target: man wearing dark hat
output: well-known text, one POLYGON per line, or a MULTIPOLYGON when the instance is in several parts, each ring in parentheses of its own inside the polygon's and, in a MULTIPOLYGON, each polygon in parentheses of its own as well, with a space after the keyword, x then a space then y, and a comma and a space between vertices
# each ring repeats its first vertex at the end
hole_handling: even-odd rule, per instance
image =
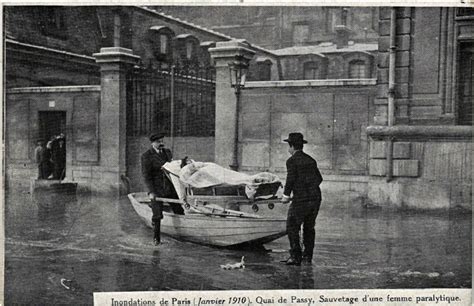
POLYGON ((160 197, 165 198, 174 196, 171 184, 162 170, 162 166, 167 162, 172 161, 172 151, 164 147, 163 139, 165 135, 162 133, 153 133, 149 138, 152 147, 144 153, 141 158, 142 174, 149 192, 149 196, 151 200, 151 207, 153 212, 152 221, 154 228, 154 244, 156 245, 160 244, 160 230, 161 220, 163 217, 163 202, 155 200, 155 197, 160 197))
POLYGON ((283 140, 289 144, 289 152, 292 156, 286 161, 287 175, 282 202, 286 203, 290 202, 290 197, 293 193, 292 202, 288 210, 287 225, 287 232, 290 244, 290 258, 284 262, 288 265, 301 265, 301 261, 307 264, 312 264, 313 251, 315 238, 315 222, 321 203, 321 191, 319 186, 323 179, 318 168, 315 160, 310 156, 303 152, 303 145, 307 142, 301 133, 290 133, 288 139, 283 140), (303 226, 303 242, 304 250, 302 251, 300 244, 300 230, 302 224, 303 226))

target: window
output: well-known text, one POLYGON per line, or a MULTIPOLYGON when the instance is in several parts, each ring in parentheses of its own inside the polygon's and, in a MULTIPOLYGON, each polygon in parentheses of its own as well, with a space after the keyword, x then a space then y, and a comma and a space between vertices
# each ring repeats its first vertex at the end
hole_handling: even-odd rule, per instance
POLYGON ((60 7, 51 6, 47 7, 41 7, 38 12, 39 18, 38 17, 39 22, 39 26, 41 31, 44 35, 57 37, 58 38, 64 39, 67 37, 66 32, 66 20, 65 15, 64 8, 60 7))
POLYGON ((470 18, 474 17, 474 8, 470 8, 464 7, 466 8, 457 8, 456 13, 456 17, 461 18, 470 18))
POLYGON ((257 80, 260 81, 267 81, 271 80, 271 69, 272 63, 271 61, 267 59, 266 61, 260 62, 257 63, 258 71, 257 80))
POLYGON ((309 25, 307 24, 294 24, 293 27, 293 40, 294 44, 299 45, 301 45, 308 41, 309 37, 309 25))
POLYGON ((172 46, 171 48, 172 38, 175 34, 168 28, 164 26, 152 26, 149 30, 149 40, 153 54, 156 60, 160 62, 171 62, 172 58, 172 46))
POLYGON ((332 32, 333 31, 332 22, 333 18, 331 10, 328 8, 323 8, 324 11, 325 9, 325 32, 328 33, 332 32))
POLYGON ((319 79, 321 78, 320 73, 320 68, 318 63, 316 62, 308 62, 304 64, 304 69, 303 67, 304 73, 303 79, 308 80, 315 79, 319 79))
POLYGON ((352 78, 359 79, 363 78, 367 78, 367 67, 364 61, 360 60, 354 60, 349 63, 349 73, 348 77, 352 79, 352 78))
POLYGON ((187 41, 186 44, 186 59, 191 60, 194 54, 194 45, 193 41, 187 41))
POLYGON ((459 115, 458 123, 461 125, 472 125, 473 119, 472 107, 473 101, 474 61, 473 52, 474 54, 474 43, 461 43, 460 46, 459 75, 458 96, 458 111, 459 115))
POLYGON ((160 34, 159 38, 160 44, 160 53, 163 54, 167 54, 168 52, 169 39, 167 35, 163 34, 160 34))
POLYGON ((171 61, 172 54, 171 47, 171 38, 169 34, 165 33, 156 33, 152 42, 155 58, 159 61, 163 62, 167 62, 171 61))
POLYGON ((185 34, 180 34, 176 36, 175 44, 176 50, 178 53, 178 59, 181 63, 186 65, 193 64, 197 63, 198 59, 198 51, 197 47, 199 46, 199 40, 191 34, 185 34))
POLYGON ((341 8, 341 24, 345 26, 349 25, 348 24, 347 22, 348 14, 348 9, 346 8, 341 8))

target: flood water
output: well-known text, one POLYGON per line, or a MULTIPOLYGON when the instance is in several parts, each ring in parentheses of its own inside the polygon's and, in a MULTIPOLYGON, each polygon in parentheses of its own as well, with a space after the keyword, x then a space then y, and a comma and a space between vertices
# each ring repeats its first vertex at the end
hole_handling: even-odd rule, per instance
POLYGON ((41 209, 26 192, 10 191, 6 195, 5 213, 5 304, 93 304, 93 292, 117 291, 291 289, 322 288, 326 289, 373 288, 435 288, 440 287, 471 288, 471 213, 433 213, 391 212, 359 208, 333 209, 330 203, 323 203, 316 225, 316 247, 312 266, 285 266, 279 261, 287 258, 288 242, 285 237, 266 245, 266 250, 218 249, 164 238, 164 244, 157 247, 152 245, 152 231, 143 224, 126 197, 117 200, 103 197, 80 196, 58 199, 53 196, 40 199, 50 203, 41 209), (242 270, 222 270, 220 264, 240 262, 241 256, 245 256, 246 268, 242 270))

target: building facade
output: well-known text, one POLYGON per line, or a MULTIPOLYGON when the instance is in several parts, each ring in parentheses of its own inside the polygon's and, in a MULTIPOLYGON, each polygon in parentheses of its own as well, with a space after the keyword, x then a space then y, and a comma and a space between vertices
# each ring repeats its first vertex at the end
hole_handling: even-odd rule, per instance
MULTIPOLYGON (((132 190, 141 190, 139 155, 148 145, 145 128, 140 134, 129 135, 127 129, 127 110, 130 92, 128 72, 138 65, 167 70, 171 61, 184 66, 195 61, 214 64, 216 71, 215 85, 215 135, 174 137, 175 157, 188 155, 199 160, 213 160, 225 166, 237 160, 241 170, 251 173, 266 170, 274 171, 284 176, 284 161, 287 157, 286 144, 282 141, 290 131, 302 131, 311 142, 308 149, 320 163, 325 179, 323 189, 329 202, 332 193, 334 202, 402 208, 441 209, 462 207, 471 210, 472 194, 472 112, 474 17, 472 8, 381 8, 377 27, 380 37, 376 44, 351 40, 343 23, 336 26, 341 34, 332 42, 286 47, 271 51, 239 41, 231 41, 231 37, 145 8, 128 7, 112 8, 67 7, 66 11, 76 8, 74 15, 97 19, 83 24, 90 25, 83 46, 70 22, 81 18, 50 18, 39 23, 54 28, 42 31, 32 12, 38 8, 11 8, 6 15, 6 78, 8 88, 6 102, 6 159, 7 181, 26 182, 36 173, 33 157, 34 143, 49 118, 56 118, 52 125, 66 134, 67 144, 66 176, 92 188, 121 185, 124 176, 136 183, 132 190), (230 84, 229 65, 237 55, 249 60, 253 81, 247 83, 241 94, 240 106, 230 84), (95 14, 86 14, 80 10, 98 10, 95 14), (34 35, 27 35, 30 30, 39 31, 34 35)), ((137 113, 148 112, 148 107, 158 103, 153 92, 140 86, 137 113)), ((213 115, 202 113, 192 104, 188 114, 213 115)), ((185 77, 183 82, 192 85, 197 82, 185 77)))
POLYGON ((379 38, 379 52, 377 58, 378 73, 374 125, 368 128, 370 139, 370 163, 369 200, 379 204, 398 207, 435 208, 462 207, 471 209, 472 197, 472 135, 474 12, 473 8, 384 8, 380 10, 379 38))
MULTIPOLYGON (((139 114, 150 112, 152 103, 156 114, 149 114, 153 119, 153 124, 149 124, 137 134, 126 132, 127 106, 132 97, 126 95, 126 89, 130 87, 128 72, 138 67, 147 67, 164 76, 168 73, 171 65, 181 67, 198 65, 212 68, 208 51, 216 42, 232 40, 229 36, 141 7, 27 6, 5 6, 5 76, 7 92, 6 101, 6 161, 7 181, 11 186, 29 184, 30 179, 36 176, 34 153, 37 138, 48 139, 61 133, 66 135, 66 179, 81 182, 80 186, 105 190, 115 189, 123 183, 120 178, 131 173, 140 185, 139 154, 148 147, 147 134, 169 123, 170 103, 170 83, 155 82, 154 86, 162 86, 150 97, 148 86, 140 86, 136 91, 138 99, 134 100, 139 114)), ((184 137, 174 137, 175 156, 191 155, 200 160, 213 160, 212 150, 214 127, 209 125, 207 131, 187 127, 184 137)), ((175 83, 176 125, 187 122, 201 110, 202 98, 191 78, 182 77, 175 83)), ((252 47, 257 52, 265 55, 275 61, 276 56, 262 48, 252 47)), ((207 121, 214 119, 214 112, 205 113, 207 121)), ((213 84, 209 81, 207 94, 211 94, 213 84)), ((215 104, 215 98, 211 100, 206 98, 206 103, 212 102, 212 111, 215 104)))
POLYGON ((352 7, 240 7, 195 6, 191 8, 170 6, 155 7, 158 11, 192 21, 228 35, 242 38, 253 44, 261 46, 271 50, 279 57, 276 63, 267 56, 258 56, 251 63, 252 68, 248 76, 249 80, 254 81, 318 79, 374 78, 376 73, 375 56, 378 49, 378 8, 352 7), (275 68, 277 64, 278 77, 271 73, 275 68))
POLYGON ((182 18, 207 27, 234 37, 240 37, 254 44, 273 50, 294 46, 317 45, 323 42, 334 41, 337 35, 337 29, 338 25, 344 25, 350 29, 350 39, 358 43, 376 43, 378 38, 378 8, 374 7, 318 7, 312 6, 300 7, 242 6, 244 7, 227 6, 194 6, 189 8, 173 6, 161 6, 155 8, 161 12, 182 18))
MULTIPOLYGON (((130 49, 141 58, 141 65, 166 66, 172 64, 187 65, 191 64, 210 65, 210 57, 207 50, 217 42, 231 40, 232 37, 145 8, 133 6, 126 7, 88 6, 7 6, 4 10, 6 47, 5 51, 7 88, 17 87, 48 86, 98 85, 100 77, 99 68, 92 55, 105 47, 122 47, 130 49)), ((277 77, 276 55, 255 45, 256 50, 274 62, 272 76, 277 77)))

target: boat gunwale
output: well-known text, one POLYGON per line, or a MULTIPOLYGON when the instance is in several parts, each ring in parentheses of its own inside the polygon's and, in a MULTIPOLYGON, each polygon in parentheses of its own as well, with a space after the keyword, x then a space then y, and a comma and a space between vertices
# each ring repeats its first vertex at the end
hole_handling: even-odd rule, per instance
MULTIPOLYGON (((216 247, 234 247, 240 245, 256 244, 261 245, 265 244, 285 236, 286 234, 286 218, 281 218, 277 219, 273 218, 261 218, 257 219, 232 216, 211 216, 206 214, 192 213, 185 215, 180 215, 169 212, 163 212, 171 224, 167 224, 164 221, 161 225, 163 228, 162 233, 180 241, 186 241, 202 245, 208 245, 216 247), (209 230, 213 230, 232 231, 239 228, 239 224, 245 225, 250 225, 245 229, 261 229, 257 232, 251 234, 255 235, 270 234, 265 236, 249 240, 241 239, 248 236, 248 233, 242 232, 225 234, 209 235, 209 231, 206 235, 199 235, 186 233, 196 228, 192 226, 186 227, 180 226, 181 230, 176 232, 176 225, 172 224, 175 222, 182 223, 187 221, 192 222, 206 222, 210 225, 209 230), (172 229, 168 232, 166 228, 172 229), (238 240, 233 242, 230 241, 236 239, 238 240), (270 231, 263 230, 265 228, 270 231), (213 228, 212 224, 216 225, 213 228)), ((140 202, 134 195, 137 193, 129 193, 128 197, 134 209, 149 228, 150 224, 142 214, 152 213, 148 202, 140 202)))
MULTIPOLYGON (((248 221, 255 222, 282 222, 282 221, 286 222, 287 218, 270 218, 266 217, 258 218, 250 218, 235 216, 226 216, 198 213, 188 212, 187 214, 181 215, 163 211, 164 215, 174 218, 191 219, 206 219, 214 221, 220 221, 229 220, 241 222, 250 222, 248 221)), ((131 203, 140 205, 149 206, 148 203, 150 202, 142 202, 133 196, 137 193, 131 193, 127 196, 134 201, 131 203)), ((174 198, 170 200, 175 200, 174 198)))

